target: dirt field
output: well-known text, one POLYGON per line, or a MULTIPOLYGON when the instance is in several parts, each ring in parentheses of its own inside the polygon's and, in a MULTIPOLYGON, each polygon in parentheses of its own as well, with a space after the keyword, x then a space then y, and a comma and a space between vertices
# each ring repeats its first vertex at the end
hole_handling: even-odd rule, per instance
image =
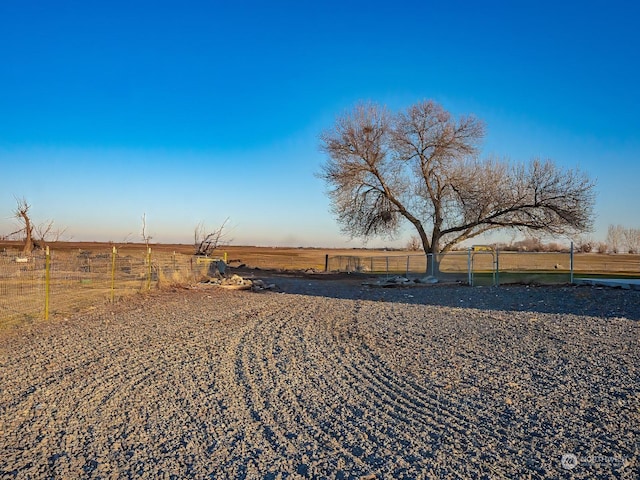
POLYGON ((356 281, 278 276, 274 280, 281 291, 257 293, 201 288, 134 297, 120 304, 64 320, 37 323, 0 336, 0 475, 5 478, 629 478, 638 478, 640 442, 640 292, 574 287, 505 287, 500 289, 439 286, 405 289, 368 289, 356 281))

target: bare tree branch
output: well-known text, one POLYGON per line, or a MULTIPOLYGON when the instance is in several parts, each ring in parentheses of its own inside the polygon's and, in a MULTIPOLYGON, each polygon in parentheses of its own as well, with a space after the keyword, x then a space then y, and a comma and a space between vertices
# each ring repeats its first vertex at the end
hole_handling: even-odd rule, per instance
POLYGON ((54 220, 48 220, 35 226, 34 230, 39 242, 43 247, 51 242, 55 242, 59 241, 66 231, 68 229, 66 227, 54 229, 54 220))
POLYGON ((37 247, 45 247, 49 242, 58 241, 66 231, 66 227, 54 229, 54 220, 47 220, 39 224, 35 224, 30 213, 31 205, 23 198, 14 197, 17 205, 13 213, 18 220, 20 228, 9 235, 10 237, 19 235, 23 236, 24 240, 23 254, 28 255, 37 247))
POLYGON ((228 241, 226 238, 227 233, 225 230, 229 218, 226 218, 222 224, 217 228, 211 231, 205 227, 204 223, 200 222, 194 229, 194 237, 195 255, 210 256, 215 250, 228 241))

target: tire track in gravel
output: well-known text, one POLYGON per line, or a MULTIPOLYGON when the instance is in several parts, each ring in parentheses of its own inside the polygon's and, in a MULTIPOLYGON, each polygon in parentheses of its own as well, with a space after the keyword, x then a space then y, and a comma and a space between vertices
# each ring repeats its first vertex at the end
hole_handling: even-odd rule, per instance
MULTIPOLYGON (((374 451, 384 452, 377 458, 373 457, 369 460, 380 468, 385 462, 382 457, 389 457, 390 452, 407 452, 404 458, 396 453, 392 464, 410 464, 413 473, 423 471, 433 465, 434 459, 438 454, 435 440, 441 435, 437 433, 446 429, 445 425, 434 420, 435 412, 421 401, 415 393, 404 387, 396 372, 392 372, 365 348, 359 340, 353 327, 357 322, 362 305, 358 301, 351 314, 347 311, 340 315, 343 321, 333 322, 329 329, 334 341, 346 343, 346 349, 339 349, 337 354, 328 352, 334 364, 340 364, 345 351, 349 352, 350 361, 342 363, 340 375, 342 382, 349 385, 355 398, 362 399, 362 403, 350 407, 356 416, 368 411, 368 421, 357 425, 369 443, 374 445, 374 451), (415 444, 429 447, 418 449, 412 449, 415 444), (404 402, 397 400, 403 396, 404 402), (371 374, 372 370, 380 370, 371 374)), ((393 471, 394 475, 409 472, 393 471)))
POLYGON ((236 471, 239 476, 248 475, 250 471, 272 472, 291 471, 291 447, 283 436, 270 423, 268 417, 264 415, 266 392, 257 387, 258 373, 255 359, 259 344, 255 339, 254 329, 262 322, 262 311, 272 311, 279 312, 282 307, 277 296, 270 297, 260 296, 265 308, 248 308, 239 313, 238 318, 242 318, 242 325, 229 337, 220 369, 220 389, 225 392, 223 401, 228 424, 234 433, 230 439, 231 449, 243 452, 243 458, 228 457, 222 465, 224 471, 236 471), (237 469, 237 464, 251 458, 255 459, 250 469, 237 469))
MULTIPOLYGON (((390 373, 386 373, 385 379, 364 372, 359 368, 369 362, 387 371, 385 367, 358 344, 354 344, 340 322, 334 322, 327 328, 323 324, 323 318, 335 318, 335 312, 314 311, 313 305, 305 305, 302 310, 312 317, 309 322, 304 322, 305 336, 298 343, 305 346, 304 361, 306 365, 317 365, 309 352, 309 348, 325 345, 319 356, 323 363, 330 359, 331 369, 318 371, 318 376, 324 379, 323 390, 330 392, 334 402, 330 403, 323 399, 309 397, 296 401, 302 410, 310 410, 307 420, 313 419, 314 428, 329 438, 332 445, 343 444, 341 453, 351 460, 356 459, 363 470, 379 469, 388 463, 412 463, 414 468, 424 469, 428 460, 412 454, 409 462, 404 462, 395 455, 397 462, 391 460, 394 456, 393 452, 403 451, 418 438, 423 442, 429 442, 432 438, 425 438, 424 426, 432 427, 427 437, 433 434, 433 429, 444 429, 444 424, 425 420, 434 416, 430 408, 425 411, 425 403, 413 398, 416 394, 400 384, 390 384, 390 373), (335 342, 336 336, 349 341, 346 349, 335 342), (350 361, 344 361, 346 350, 350 352, 350 361), (403 396, 410 399, 404 403, 396 400, 403 396), (365 448, 372 452, 365 456, 365 448)), ((273 385, 258 382, 253 391, 267 392, 273 389, 273 385)), ((262 361, 263 369, 260 378, 273 377, 274 368, 265 369, 262 361)), ((318 385, 304 385, 306 391, 317 390, 318 385)), ((273 350, 273 340, 262 354, 268 356, 269 349, 273 350)), ((288 371, 287 378, 300 378, 294 372, 288 371)), ((353 321, 354 313, 346 313, 347 322, 353 321)), ((261 338, 272 332, 263 332, 257 339, 261 338)), ((274 323, 265 322, 271 330, 274 323)))
MULTIPOLYGON (((0 351, 0 476, 43 478, 60 477, 357 478, 373 474, 378 478, 540 478, 561 473, 552 457, 567 436, 544 437, 555 429, 571 429, 571 439, 585 433, 585 426, 558 416, 551 425, 538 406, 546 400, 559 401, 571 391, 559 388, 568 374, 564 369, 555 380, 553 365, 542 365, 530 352, 569 356, 573 351, 581 352, 583 336, 575 336, 570 350, 562 340, 562 328, 571 331, 574 323, 597 332, 598 323, 573 317, 548 340, 543 334, 561 324, 541 317, 541 327, 527 329, 529 315, 521 313, 518 320, 480 311, 276 293, 255 294, 220 291, 172 294, 116 315, 99 314, 90 325, 77 321, 16 342, 16 356, 9 356, 6 342, 0 351), (538 379, 526 396, 530 414, 541 416, 535 431, 526 429, 527 417, 505 406, 500 376, 505 370, 511 379, 521 380, 535 371, 538 379), (519 361, 511 366, 508 348, 521 334, 527 334, 527 347, 513 349, 519 361)), ((612 356, 624 332, 638 332, 622 322, 602 350, 612 356)), ((626 452, 622 438, 613 431, 597 440, 609 449, 626 452)), ((603 470, 628 479, 631 469, 603 470)), ((638 356, 629 340, 628 368, 638 356)), ((611 388, 593 383, 598 395, 607 395, 611 388)), ((572 472, 575 478, 587 478, 594 470, 584 470, 572 472)), ((609 407, 608 413, 623 423, 620 411, 609 407)), ((619 390, 624 387, 614 378, 609 384, 619 390)), ((577 378, 586 382, 594 368, 577 378)), ((611 396, 606 398, 615 406, 618 397, 611 396)), ((633 443, 632 427, 625 438, 633 443)))
POLYGON ((307 309, 310 320, 305 325, 308 358, 324 368, 319 376, 324 379, 322 389, 325 393, 325 403, 313 402, 314 416, 321 425, 322 431, 337 442, 341 444, 351 458, 356 459, 363 473, 373 471, 381 474, 385 463, 397 458, 389 448, 389 441, 382 437, 383 425, 378 422, 375 407, 367 398, 361 398, 354 383, 358 376, 351 375, 349 369, 358 346, 353 344, 349 334, 339 322, 327 322, 336 312, 328 312, 311 305, 307 309), (333 332, 338 332, 343 340, 342 344, 334 342, 333 332), (315 346, 315 352, 310 347, 315 346))
MULTIPOLYGON (((158 345, 145 345, 147 351, 142 355, 112 355, 100 360, 85 360, 94 353, 80 350, 65 353, 64 358, 58 360, 62 367, 54 366, 54 371, 42 380, 33 382, 27 390, 28 395, 7 396, 14 400, 3 404, 3 411, 14 409, 26 409, 25 418, 13 418, 7 426, 3 420, 2 431, 9 430, 14 438, 29 438, 35 424, 41 431, 56 431, 56 424, 67 425, 49 438, 50 448, 63 452, 39 460, 46 465, 40 472, 47 476, 54 475, 68 455, 64 452, 82 450, 81 445, 91 445, 87 450, 99 450, 94 443, 103 442, 111 447, 112 462, 120 473, 127 469, 128 457, 136 444, 153 436, 154 428, 161 431, 155 446, 162 450, 164 444, 175 443, 181 429, 178 423, 194 425, 195 421, 191 413, 180 416, 180 412, 198 412, 188 399, 188 394, 177 384, 184 379, 182 369, 191 369, 193 358, 184 359, 185 351, 164 347, 154 356, 153 348, 158 345), (111 418, 109 429, 94 441, 91 432, 93 423, 102 422, 111 418), (34 414, 34 410, 45 412, 45 407, 53 414, 49 419, 34 414), (163 402, 166 393, 170 393, 169 401, 163 402), (146 422, 146 428, 139 427, 146 422)), ((132 339, 142 345, 146 338, 136 338, 135 333, 127 339, 128 344, 132 339)), ((124 339, 121 331, 116 333, 116 343, 124 339)), ((166 341, 166 337, 161 336, 154 339, 161 344, 166 341)), ((29 459, 25 458, 17 464, 29 465, 29 459)), ((215 412, 209 411, 208 416, 217 416, 215 412)), ((203 381, 202 374, 194 380, 203 381)), ((202 373, 211 369, 198 368, 202 373)), ((198 343, 187 346, 198 348, 198 343)))
MULTIPOLYGON (((486 407, 471 398, 461 397, 452 392, 443 393, 439 388, 432 384, 418 385, 408 377, 392 369, 373 352, 363 341, 359 348, 354 350, 359 356, 345 366, 346 376, 343 380, 353 383, 358 389, 357 397, 372 399, 372 405, 382 416, 382 423, 389 425, 397 425, 401 431, 410 433, 409 438, 400 443, 406 447, 414 443, 432 446, 430 450, 424 451, 419 455, 412 455, 412 462, 431 463, 441 448, 446 456, 460 455, 464 451, 469 451, 477 447, 480 442, 496 438, 496 430, 490 426, 494 419, 485 413, 486 407), (450 438, 454 439, 456 450, 451 450, 450 438)), ((360 316, 367 318, 382 315, 381 306, 368 302, 364 305, 354 306, 354 319, 348 328, 349 335, 339 334, 333 336, 338 342, 341 337, 361 338, 358 332, 360 316)), ((500 456, 487 450, 483 455, 483 461, 490 457, 498 464, 500 456)), ((476 462, 471 457, 465 466, 471 474, 476 462)), ((392 314, 384 318, 393 326, 398 319, 392 314)), ((501 474, 497 464, 492 468, 492 474, 501 474)), ((333 326, 334 331, 344 331, 334 321, 333 326)), ((388 437, 402 436, 395 433, 389 433, 388 437)), ((391 311, 395 311, 395 306, 391 306, 391 311)))
MULTIPOLYGON (((339 472, 356 469, 362 473, 380 468, 394 456, 388 446, 390 434, 380 433, 385 428, 373 412, 384 405, 353 397, 353 382, 361 380, 347 369, 340 358, 343 352, 331 353, 336 347, 330 333, 322 324, 322 318, 327 312, 317 311, 301 297, 297 302, 304 301, 303 305, 293 304, 276 315, 255 321, 239 343, 236 368, 237 376, 249 399, 246 406, 254 420, 267 425, 265 437, 275 452, 299 448, 300 472, 339 472), (279 380, 284 378, 298 380, 295 385, 279 380), (252 345, 256 350, 248 354, 244 345, 252 345), (278 362, 273 355, 274 350, 281 354, 278 362), (368 424, 366 417, 374 418, 375 422, 368 424), (300 421, 306 426, 306 430, 300 431, 300 421), (302 333, 291 337, 292 330, 302 333), (318 451, 324 452, 322 459, 317 456, 318 451), (302 322, 302 330, 294 326, 302 322), (365 456, 367 447, 372 453, 365 456), (318 352, 319 345, 325 346, 318 352), (290 435, 297 430, 294 438, 290 435)), ((393 435, 402 435, 406 445, 411 437, 399 428, 393 435)), ((382 418, 399 424, 403 421, 397 415, 382 418)), ((402 446, 397 442, 392 448, 402 446)))
POLYGON ((247 406, 253 417, 263 425, 263 435, 273 450, 292 458, 296 473, 310 476, 338 474, 346 468, 358 465, 361 470, 367 470, 363 462, 353 456, 332 436, 327 434, 315 418, 309 414, 309 407, 302 401, 302 391, 313 392, 316 401, 320 400, 313 379, 326 373, 319 370, 317 365, 311 364, 305 353, 309 347, 310 339, 304 335, 304 331, 297 323, 300 319, 296 316, 307 307, 301 304, 301 298, 294 298, 277 312, 256 319, 241 341, 237 359, 237 377, 246 390, 248 400, 247 406), (244 344, 252 346, 251 353, 244 344))
MULTIPOLYGON (((437 414, 446 413, 444 431, 462 434, 467 430, 467 435, 459 435, 460 448, 451 454, 467 459, 459 470, 471 474, 492 464, 490 474, 508 477, 525 475, 532 471, 543 472, 553 469, 554 456, 541 454, 540 450, 571 451, 567 446, 542 433, 555 430, 558 423, 558 411, 564 410, 563 405, 576 404, 563 387, 567 382, 566 372, 560 372, 552 365, 539 364, 533 367, 531 358, 524 356, 524 360, 515 370, 517 378, 529 369, 536 372, 551 383, 553 389, 563 391, 564 401, 558 410, 549 412, 549 399, 558 395, 553 392, 538 400, 535 387, 527 392, 527 402, 540 405, 526 413, 512 405, 510 388, 520 386, 502 379, 505 373, 513 371, 510 358, 505 352, 522 354, 517 343, 519 339, 515 332, 522 333, 522 320, 500 318, 499 322, 482 311, 464 311, 469 317, 461 320, 458 309, 438 311, 440 322, 452 314, 451 327, 445 324, 435 324, 427 318, 423 330, 445 331, 452 328, 464 341, 456 344, 456 355, 466 351, 470 359, 484 367, 480 376, 482 385, 490 380, 489 389, 483 388, 477 394, 465 395, 470 389, 437 390, 442 395, 434 395, 424 388, 430 385, 428 378, 418 384, 409 376, 392 374, 389 378, 386 360, 377 365, 377 350, 388 354, 391 341, 379 344, 380 337, 372 339, 362 332, 373 358, 364 365, 371 376, 398 386, 402 392, 408 386, 416 389, 417 397, 409 394, 409 398, 419 398, 429 404, 437 414), (483 339, 471 353, 464 342, 470 339, 483 339), (499 338, 495 349, 492 344, 497 330, 499 338), (462 430, 449 428, 454 421, 462 430), (471 316, 477 323, 466 321, 471 316), (460 454, 461 448, 471 453, 460 454), (564 374, 559 380, 558 373, 564 374)), ((566 433, 557 436, 569 436, 584 438, 580 424, 563 422, 566 433)), ((364 315, 364 329, 378 322, 383 324, 373 310, 381 307, 372 305, 371 310, 364 315)), ((384 319, 384 326, 403 325, 402 316, 391 316, 384 319)), ((419 319, 419 314, 409 311, 420 307, 400 308, 394 305, 391 310, 400 310, 411 319, 419 319)), ((546 338, 532 337, 528 342, 550 344, 546 338)), ((613 446, 612 442, 601 440, 601 447, 613 446)), ((410 336, 403 332, 402 339, 411 340, 410 336)), ((383 400, 388 404, 394 403, 392 398, 383 400)), ((530 322, 525 318, 524 327, 530 322)), ((572 383, 570 374, 567 383, 572 383)))

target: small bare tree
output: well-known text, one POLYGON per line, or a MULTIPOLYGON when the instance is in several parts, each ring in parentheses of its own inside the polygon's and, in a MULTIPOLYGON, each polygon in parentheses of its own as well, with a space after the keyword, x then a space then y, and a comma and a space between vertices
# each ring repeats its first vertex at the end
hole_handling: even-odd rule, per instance
POLYGON ((596 248, 596 244, 592 237, 584 236, 580 236, 577 240, 575 246, 577 251, 581 253, 590 253, 596 248))
POLYGON ((36 246, 33 239, 34 228, 29 211, 31 206, 24 197, 20 198, 14 197, 17 204, 14 213, 15 218, 18 220, 20 227, 17 231, 12 232, 9 236, 18 235, 24 235, 24 240, 23 255, 29 255, 36 246))
POLYGON ((67 229, 66 227, 58 228, 54 228, 54 220, 48 220, 35 226, 35 231, 38 243, 44 248, 48 243, 52 242, 56 242, 60 241, 62 237, 65 233, 67 229))
POLYGON ((194 230, 194 239, 195 255, 209 256, 220 246, 228 242, 227 235, 225 228, 229 218, 227 218, 220 226, 212 230, 208 229, 203 222, 197 224, 194 230))
POLYGON ((148 250, 150 241, 153 237, 149 235, 147 231, 146 218, 146 213, 143 213, 142 217, 141 218, 142 221, 141 234, 142 239, 148 250))
POLYGON ((407 242, 406 249, 410 251, 421 251, 422 249, 422 244, 419 237, 415 235, 412 235, 407 242))
POLYGON ((425 100, 395 115, 374 104, 359 105, 352 111, 337 119, 334 126, 322 134, 320 148, 328 157, 320 175, 330 187, 329 194, 334 212, 345 233, 365 238, 376 235, 394 235, 404 219, 414 226, 426 253, 447 252, 462 241, 495 229, 516 229, 526 232, 561 234, 586 231, 592 226, 594 195, 594 185, 587 176, 576 170, 563 171, 552 162, 535 159, 527 164, 490 159, 482 161, 477 159, 478 145, 484 135, 484 124, 473 116, 454 118, 435 102, 425 100))
POLYGON ((636 254, 640 252, 640 229, 631 228, 627 228, 623 230, 623 234, 624 242, 626 247, 626 251, 631 254, 636 254))
POLYGON ((545 246, 540 238, 530 235, 528 235, 523 239, 512 244, 518 252, 541 252, 545 250, 545 246))

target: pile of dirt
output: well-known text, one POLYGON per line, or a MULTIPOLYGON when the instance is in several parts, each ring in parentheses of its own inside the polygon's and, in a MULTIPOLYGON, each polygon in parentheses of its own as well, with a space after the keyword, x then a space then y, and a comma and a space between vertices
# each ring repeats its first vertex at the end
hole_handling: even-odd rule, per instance
POLYGON ((212 284, 224 288, 234 290, 250 290, 254 291, 273 290, 277 287, 272 283, 267 283, 262 280, 245 278, 239 275, 235 274, 229 277, 209 277, 200 283, 212 284))

